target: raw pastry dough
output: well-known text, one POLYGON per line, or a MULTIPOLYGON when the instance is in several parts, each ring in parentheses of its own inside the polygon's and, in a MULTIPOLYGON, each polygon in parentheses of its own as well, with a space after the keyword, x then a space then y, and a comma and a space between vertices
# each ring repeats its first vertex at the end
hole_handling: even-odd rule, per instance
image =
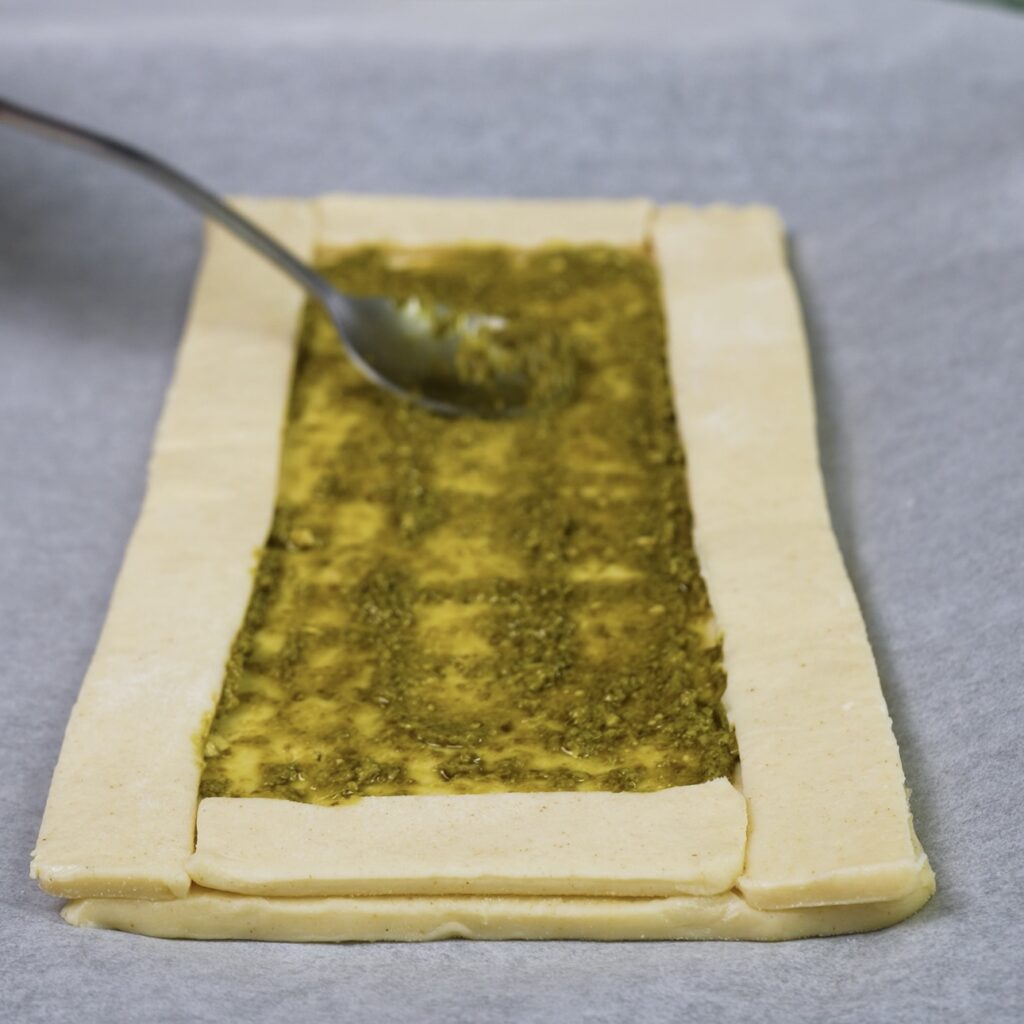
POLYGON ((218 697, 226 655, 248 600, 252 551, 262 543, 273 509, 280 438, 301 295, 258 258, 214 228, 177 372, 155 443, 149 490, 97 651, 69 725, 33 861, 33 873, 48 892, 82 898, 64 910, 68 921, 162 935, 323 940, 439 937, 782 938, 879 928, 915 911, 934 890, 933 877, 913 833, 899 758, 861 617, 832 534, 817 464, 812 396, 801 322, 777 216, 766 208, 655 209, 645 201, 556 203, 329 197, 319 202, 253 201, 246 206, 302 255, 373 240, 422 247, 485 240, 526 247, 551 241, 654 245, 663 283, 673 380, 687 455, 698 552, 725 643, 728 705, 740 746, 742 779, 650 794, 572 794, 373 798, 347 807, 318 807, 257 800, 204 800, 194 843, 200 738, 218 697), (459 862, 442 831, 430 836, 432 806, 439 821, 473 836, 472 817, 480 813, 475 860, 459 862), (635 820, 634 843, 613 843, 603 864, 598 842, 611 806, 615 822, 635 820), (530 828, 525 841, 509 849, 499 822, 504 811, 530 828), (410 827, 418 829, 418 858, 388 844, 410 827), (373 862, 375 835, 392 856, 373 862), (678 813, 643 813, 660 802, 678 813), (347 828, 358 821, 360 838, 348 841, 347 828))
POLYGON ((88 899, 70 902, 62 913, 67 922, 81 926, 111 928, 170 938, 249 939, 288 941, 416 941, 450 938, 644 940, 701 939, 780 940, 874 930, 894 924, 917 911, 931 895, 933 879, 924 867, 916 889, 903 898, 879 903, 773 911, 755 910, 735 891, 708 897, 676 897, 656 899, 609 899, 530 897, 484 897, 268 898, 227 894, 196 888, 183 900, 88 899))
MULTIPOLYGON (((253 552, 263 544, 272 519, 281 437, 281 419, 289 391, 295 327, 305 296, 268 263, 217 230, 198 282, 174 378, 153 446, 146 497, 120 573, 101 637, 71 716, 51 786, 31 870, 45 890, 63 896, 182 897, 191 885, 184 863, 193 851, 201 738, 220 693, 227 654, 249 600, 253 552)), ((297 253, 312 257, 314 212, 307 202, 240 204, 297 253)))
POLYGON ((772 210, 670 209, 660 211, 653 230, 669 322, 670 361, 687 455, 696 548, 723 637, 728 682, 723 700, 738 734, 743 785, 751 816, 746 869, 738 884, 749 904, 763 910, 892 899, 916 887, 921 866, 914 845, 902 768, 864 625, 832 531, 818 465, 812 387, 797 296, 785 262, 783 227, 772 210))
POLYGON ((745 801, 726 779, 641 794, 579 792, 364 798, 350 806, 330 807, 254 798, 212 798, 200 803, 196 852, 187 865, 193 880, 204 887, 239 893, 284 896, 334 895, 485 894, 662 896, 718 894, 733 887, 743 867, 747 825, 745 801))

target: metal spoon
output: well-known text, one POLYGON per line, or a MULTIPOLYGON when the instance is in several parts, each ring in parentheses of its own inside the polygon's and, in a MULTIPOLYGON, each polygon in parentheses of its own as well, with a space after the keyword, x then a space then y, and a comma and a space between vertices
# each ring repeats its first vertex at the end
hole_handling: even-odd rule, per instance
POLYGON ((461 346, 472 336, 479 344, 481 333, 500 330, 502 319, 469 312, 453 316, 449 310, 432 310, 417 300, 400 305, 388 298, 351 296, 337 290, 326 279, 210 191, 166 163, 128 144, 0 98, 0 123, 14 126, 114 161, 158 183, 235 234, 241 240, 272 261, 316 299, 335 326, 341 343, 357 368, 371 381, 432 411, 449 415, 472 415, 488 418, 507 417, 521 411, 529 396, 529 382, 521 372, 501 372, 498 362, 492 374, 460 374, 457 359, 461 346), (447 325, 439 331, 435 325, 440 322, 447 325))

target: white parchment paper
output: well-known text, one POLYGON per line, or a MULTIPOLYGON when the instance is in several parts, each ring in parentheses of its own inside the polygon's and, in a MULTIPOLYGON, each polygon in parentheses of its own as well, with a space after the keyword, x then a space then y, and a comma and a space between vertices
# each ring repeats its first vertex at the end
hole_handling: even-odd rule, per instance
POLYGON ((68 713, 87 663, 143 489, 147 449, 170 371, 199 249, 199 224, 187 209, 116 169, 0 128, 0 1010, 12 1021, 574 1021, 854 1022, 1011 1021, 1022 1013, 1021 763, 1024 553, 1024 17, 989 8, 938 2, 587 3, 490 2, 113 4, 19 1, 0 5, 0 93, 121 134, 179 163, 221 191, 305 195, 335 189, 433 194, 651 196, 659 200, 772 202, 784 213, 809 321, 825 474, 838 534, 863 603, 904 758, 920 833, 939 877, 939 894, 919 916, 887 933, 781 945, 548 943, 316 946, 173 942, 68 928, 27 878, 28 860, 68 713))

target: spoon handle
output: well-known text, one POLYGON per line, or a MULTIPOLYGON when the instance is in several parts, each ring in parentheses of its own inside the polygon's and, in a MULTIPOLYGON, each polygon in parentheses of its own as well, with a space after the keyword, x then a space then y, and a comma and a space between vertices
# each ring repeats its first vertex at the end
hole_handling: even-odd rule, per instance
POLYGON ((129 169, 162 186, 205 215, 221 224, 245 243, 264 255, 321 302, 325 304, 336 303, 340 297, 338 292, 306 264, 297 258, 254 223, 197 182, 163 161, 135 147, 113 138, 27 108, 0 97, 0 123, 31 132, 45 138, 100 156, 129 169))

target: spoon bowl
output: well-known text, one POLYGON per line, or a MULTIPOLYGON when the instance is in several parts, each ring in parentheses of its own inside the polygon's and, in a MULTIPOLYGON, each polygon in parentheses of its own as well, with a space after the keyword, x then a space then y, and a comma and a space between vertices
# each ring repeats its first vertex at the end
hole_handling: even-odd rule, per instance
MULTIPOLYGON (((453 317, 445 307, 428 308, 415 299, 399 304, 390 299, 377 297, 357 298, 333 290, 319 297, 353 363, 368 379, 436 413, 452 416, 469 415, 491 419, 513 416, 522 411, 529 399, 529 380, 523 371, 502 368, 496 357, 502 354, 497 336, 504 322, 500 317, 461 313, 453 317), (484 372, 471 372, 465 357, 471 346, 485 357, 484 372)), ((474 368, 482 365, 479 358, 474 361, 474 368)))

